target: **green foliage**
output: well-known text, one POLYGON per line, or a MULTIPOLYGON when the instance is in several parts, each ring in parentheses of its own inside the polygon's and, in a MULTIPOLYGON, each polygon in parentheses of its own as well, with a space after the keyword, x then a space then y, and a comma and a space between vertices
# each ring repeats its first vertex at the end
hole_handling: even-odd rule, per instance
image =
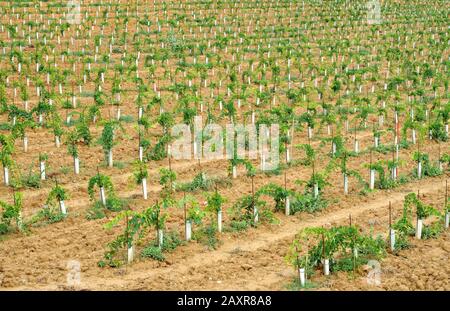
POLYGON ((98 173, 89 180, 88 187, 88 193, 91 200, 94 200, 95 193, 94 189, 96 185, 100 188, 102 187, 106 190, 105 191, 108 196, 114 196, 114 190, 113 185, 109 176, 104 175, 98 173))
POLYGON ((34 128, 36 127, 36 123, 33 121, 29 119, 25 119, 23 120, 17 120, 15 125, 13 125, 11 132, 14 137, 24 139, 26 135, 26 132, 28 128, 34 128))
MULTIPOLYGON (((392 189, 398 186, 402 183, 400 179, 396 180, 393 179, 387 175, 383 166, 384 162, 383 161, 379 161, 377 162, 370 164, 372 165, 367 165, 368 168, 377 172, 377 174, 375 182, 375 188, 380 189, 392 189)), ((396 163, 397 162, 388 162, 388 168, 390 168, 395 167, 396 163)))
POLYGON ((31 223, 34 224, 43 222, 45 224, 51 224, 62 221, 65 217, 65 215, 61 212, 59 208, 51 205, 46 205, 32 218, 31 223))
POLYGON ((158 246, 158 241, 154 240, 149 243, 148 246, 143 249, 140 255, 145 258, 150 258, 159 261, 165 261, 164 252, 170 252, 174 250, 179 246, 184 244, 184 241, 181 240, 179 234, 175 231, 173 231, 164 233, 162 248, 158 246))
POLYGON ((127 163, 120 161, 114 161, 113 166, 114 167, 119 169, 123 169, 127 167, 127 163))
POLYGON ((200 172, 200 173, 196 175, 192 181, 193 182, 190 182, 178 185, 177 190, 189 192, 193 192, 198 190, 202 190, 206 191, 211 189, 214 185, 214 181, 213 180, 208 178, 208 177, 205 172, 200 172))
POLYGON ((308 144, 303 144, 295 146, 299 149, 305 151, 305 155, 306 157, 302 160, 301 164, 307 166, 309 166, 313 164, 316 157, 316 151, 308 144))
POLYGON ((41 187, 41 184, 40 173, 33 173, 33 165, 32 163, 25 174, 23 174, 18 170, 14 170, 15 175, 12 181, 11 182, 11 186, 16 189, 19 189, 23 187, 29 188, 33 188, 37 189, 41 187))
POLYGON ((233 205, 229 210, 230 220, 233 226, 242 228, 247 226, 256 226, 254 215, 254 208, 258 209, 259 222, 264 223, 271 223, 275 221, 273 214, 266 207, 266 202, 260 199, 256 194, 254 199, 252 195, 244 195, 236 201, 233 205), (245 222, 246 226, 243 225, 245 222))
POLYGON ((385 241, 380 237, 374 238, 368 235, 361 233, 359 228, 355 226, 341 226, 328 229, 322 227, 312 228, 307 228, 301 231, 293 242, 286 257, 287 261, 297 268, 305 268, 309 274, 321 264, 323 259, 330 259, 330 271, 348 271, 353 270, 373 259, 379 259, 385 256, 385 241), (354 256, 355 248, 358 252, 358 256, 354 256))
POLYGON ((438 211, 431 206, 424 203, 420 200, 419 199, 415 193, 409 193, 405 198, 405 203, 403 203, 409 207, 412 206, 416 206, 416 214, 418 219, 424 219, 434 215, 435 216, 440 216, 440 215, 439 211, 438 211))
POLYGON ((63 201, 67 199, 67 194, 65 190, 57 183, 56 184, 52 189, 49 194, 47 199, 46 204, 51 205, 57 201, 59 204, 59 201, 63 201))
POLYGON ((305 182, 305 181, 300 180, 296 180, 296 183, 300 185, 305 184, 306 184, 306 191, 313 193, 315 185, 317 185, 319 191, 321 191, 327 186, 331 185, 327 180, 329 174, 333 168, 335 163, 331 162, 330 162, 324 170, 320 172, 316 172, 312 175, 310 179, 305 182))
POLYGON ((157 201, 156 203, 144 211, 142 215, 144 221, 147 226, 154 226, 157 230, 165 228, 164 227, 164 225, 166 220, 168 216, 166 213, 162 213, 161 210, 161 206, 157 201))
POLYGON ((87 220, 94 220, 101 219, 106 217, 105 209, 101 204, 100 202, 96 202, 87 212, 86 217, 87 220))
POLYGON ((136 212, 128 210, 124 210, 118 214, 111 220, 105 225, 105 229, 110 230, 114 227, 118 225, 123 220, 125 224, 124 232, 120 234, 112 241, 107 244, 108 251, 104 255, 104 260, 99 262, 99 266, 104 266, 117 267, 122 266, 124 262, 119 253, 122 249, 127 249, 133 245, 133 240, 136 235, 139 237, 142 236, 143 232, 146 223, 143 214, 136 212))
POLYGON ((101 136, 98 142, 102 145, 105 156, 107 157, 108 153, 112 150, 113 146, 116 144, 114 140, 115 136, 115 133, 116 129, 121 125, 116 121, 109 121, 104 123, 104 127, 101 136))
POLYGON ((95 118, 99 118, 101 117, 101 113, 100 108, 97 104, 92 104, 94 105, 89 106, 87 113, 87 116, 86 116, 88 120, 93 120, 95 116, 95 118))
POLYGON ((316 197, 311 192, 306 192, 303 194, 295 193, 292 197, 290 204, 290 214, 294 214, 298 212, 304 212, 313 213, 324 209, 328 206, 328 202, 320 195, 316 197))
POLYGON ((309 127, 314 128, 315 124, 314 115, 315 113, 315 108, 310 105, 308 110, 310 111, 306 112, 299 117, 299 124, 306 123, 309 127), (314 113, 311 113, 312 110, 314 113))
POLYGON ((134 121, 134 117, 130 115, 121 115, 120 117, 120 121, 122 122, 129 123, 133 123, 134 121))
POLYGON ((163 159, 167 157, 167 147, 172 138, 169 134, 164 134, 166 135, 161 136, 157 143, 152 147, 146 155, 146 159, 149 160, 158 161, 163 159))
POLYGON ((44 154, 39 154, 39 162, 44 162, 48 160, 48 156, 45 152, 44 154))
MULTIPOLYGON (((156 203, 141 213, 127 210, 120 213, 105 225, 105 229, 110 229, 118 225, 120 221, 125 220, 126 226, 124 232, 118 236, 111 242, 107 244, 108 250, 104 255, 104 260, 98 262, 100 266, 108 265, 112 267, 118 267, 124 263, 118 256, 121 249, 132 247, 134 239, 138 241, 144 237, 150 227, 154 226, 157 230, 163 228, 167 215, 161 212, 161 205, 156 203)), ((141 256, 161 261, 165 260, 163 251, 171 251, 183 243, 176 232, 170 232, 164 235, 162 247, 158 247, 158 241, 152 240, 147 247, 142 250, 141 256)))
POLYGON ((442 221, 438 221, 433 223, 432 224, 423 226, 422 233, 422 239, 426 239, 437 238, 444 230, 444 226, 442 221))
MULTIPOLYGON (((123 210, 128 204, 129 203, 125 200, 120 199, 115 196, 111 196, 107 198, 106 199, 106 209, 113 212, 117 212, 123 210)), ((97 202, 98 205, 101 202, 97 202)))
POLYGON ((2 201, 0 201, 0 206, 2 209, 0 220, 0 235, 8 233, 12 230, 11 223, 15 222, 16 226, 20 231, 24 231, 25 227, 23 223, 21 214, 22 210, 22 203, 23 197, 22 193, 18 192, 14 192, 13 197, 14 203, 12 204, 2 201))
POLYGON ((88 189, 88 193, 91 201, 94 201, 94 203, 90 210, 89 209, 86 218, 89 220, 104 218, 106 216, 105 209, 114 212, 118 212, 122 210, 126 207, 128 203, 124 200, 121 199, 116 196, 111 180, 108 176, 98 173, 89 180, 88 189), (104 186, 106 198, 105 206, 99 201, 95 201, 95 193, 94 189, 96 185, 100 188, 104 186))
MULTIPOLYGON (((424 219, 433 216, 441 217, 442 216, 440 212, 431 206, 424 203, 419 199, 415 193, 406 194, 404 201, 402 216, 392 227, 397 232, 395 247, 398 250, 408 248, 410 245, 408 239, 409 236, 413 236, 416 232, 412 223, 413 219, 413 207, 416 207, 416 215, 418 219, 424 219)), ((422 233, 424 239, 437 236, 441 232, 443 227, 441 223, 435 223, 429 226, 424 226, 422 233)))
POLYGON ((409 193, 405 198, 403 209, 402 216, 392 227, 397 233, 396 241, 395 245, 395 249, 404 249, 409 247, 408 236, 414 235, 414 227, 412 224, 413 213, 412 208, 412 204, 417 201, 417 196, 413 193, 409 193))
POLYGON ((246 176, 249 177, 254 177, 256 174, 256 170, 255 168, 250 161, 246 160, 243 161, 245 162, 243 162, 246 168, 246 176))
POLYGON ((0 162, 2 163, 3 167, 10 167, 13 163, 12 155, 14 151, 14 137, 13 135, 9 135, 1 134, 0 132, 0 143, 1 147, 0 152, 0 162))
POLYGON ((448 140, 448 138, 447 134, 445 130, 445 125, 437 119, 436 120, 432 122, 429 126, 429 130, 431 133, 431 137, 435 140, 444 142, 448 140))
POLYGON ((219 241, 217 229, 215 225, 211 224, 209 224, 195 231, 192 238, 205 245, 210 249, 215 249, 218 247, 219 241))
POLYGON ((159 171, 160 175, 159 184, 163 187, 164 191, 172 191, 174 188, 174 184, 177 178, 176 174, 173 170, 165 168, 161 168, 159 171))
POLYGON ((152 245, 143 249, 141 253, 141 256, 145 258, 150 258, 161 262, 165 261, 165 257, 163 253, 162 249, 157 246, 152 245))
POLYGON ((79 153, 78 152, 78 148, 77 144, 79 143, 80 139, 78 131, 74 130, 67 134, 66 145, 67 143, 68 152, 72 157, 77 158, 79 153))
POLYGON ((446 153, 442 155, 440 159, 441 162, 444 163, 446 163, 450 168, 450 154, 446 153))
POLYGON ((116 239, 111 242, 107 244, 108 250, 104 255, 104 260, 99 261, 98 266, 103 267, 107 265, 111 267, 119 267, 124 264, 123 260, 119 259, 116 258, 118 252, 127 245, 127 240, 126 235, 122 234, 115 238, 116 239))
POLYGON ((283 210, 285 206, 285 202, 287 197, 292 194, 292 191, 290 191, 284 188, 273 183, 269 183, 269 184, 262 186, 256 193, 256 195, 265 195, 269 196, 273 198, 275 202, 275 209, 276 211, 283 210))
POLYGON ((179 246, 184 244, 184 240, 181 240, 180 235, 175 231, 168 231, 170 232, 165 232, 163 239, 162 251, 166 251, 169 252, 174 250, 179 246))
POLYGON ((238 231, 236 232, 247 230, 251 224, 244 220, 238 221, 240 220, 231 220, 229 224, 229 228, 227 228, 227 231, 238 231))
POLYGON ((83 141, 85 145, 90 145, 92 140, 92 135, 91 135, 88 122, 84 114, 81 114, 76 126, 75 130, 77 134, 77 137, 83 141))
POLYGON ((191 207, 187 209, 187 220, 189 220, 198 225, 201 224, 203 219, 206 215, 206 213, 201 209, 199 204, 196 202, 192 201, 191 204, 192 205, 191 207))
POLYGON ((348 156, 347 151, 348 150, 345 150, 344 138, 342 136, 336 135, 338 136, 334 136, 331 140, 335 145, 335 152, 334 157, 336 158, 348 156))
POLYGON ((206 209, 208 212, 215 213, 220 212, 218 211, 222 210, 222 206, 225 201, 225 198, 219 194, 217 190, 216 191, 210 194, 207 194, 207 205, 206 209))
MULTIPOLYGON (((422 176, 427 176, 431 177, 438 176, 442 174, 442 172, 438 166, 436 166, 432 165, 429 159, 429 155, 425 153, 417 152, 415 152, 413 156, 413 160, 417 162, 421 162, 422 164, 422 176)), ((413 172, 413 177, 418 177, 416 168, 413 172)))
POLYGON ((164 112, 160 114, 157 119, 158 124, 162 127, 165 134, 168 133, 168 129, 172 127, 174 125, 175 121, 173 117, 173 114, 169 112, 164 112))
POLYGON ((147 167, 145 163, 141 161, 135 161, 134 164, 134 173, 133 173, 135 181, 137 184, 141 184, 144 178, 148 178, 148 174, 147 167))
POLYGON ((336 271, 351 272, 354 270, 355 266, 358 267, 363 266, 361 265, 367 264, 368 260, 366 258, 358 257, 354 258, 354 257, 350 255, 351 256, 341 258, 337 260, 333 263, 333 271, 336 271))

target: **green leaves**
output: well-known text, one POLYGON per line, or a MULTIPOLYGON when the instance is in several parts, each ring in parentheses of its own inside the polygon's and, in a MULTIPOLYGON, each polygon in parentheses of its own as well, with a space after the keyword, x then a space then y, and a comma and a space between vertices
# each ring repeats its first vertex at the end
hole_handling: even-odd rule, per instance
POLYGON ((92 140, 92 136, 89 127, 89 123, 84 113, 81 113, 78 121, 76 127, 77 134, 79 139, 82 139, 85 144, 89 146, 92 140))
POLYGON ((162 251, 162 249, 157 246, 155 246, 151 245, 143 249, 141 253, 141 256, 147 258, 151 258, 158 261, 165 261, 165 257, 162 251))
POLYGON ((220 193, 216 191, 210 194, 207 194, 207 206, 206 210, 210 212, 216 212, 216 213, 221 210, 222 210, 222 206, 225 201, 225 198, 219 194, 220 193))
POLYGON ((67 199, 68 196, 67 195, 66 191, 58 184, 56 184, 52 189, 49 194, 46 203, 50 205, 51 205, 55 199, 59 201, 63 201, 67 199))
POLYGON ((385 246, 385 242, 379 237, 373 238, 360 232, 359 228, 355 226, 340 226, 328 229, 321 227, 307 228, 299 232, 296 239, 294 240, 286 257, 286 260, 297 268, 305 268, 309 271, 312 271, 320 265, 323 259, 329 259, 331 263, 331 270, 337 271, 341 269, 347 271, 366 263, 371 259, 379 259, 386 255, 385 246), (359 255, 357 261, 354 255, 354 249, 357 249, 359 255), (343 263, 350 260, 350 269, 344 268, 349 265, 343 263))
POLYGON ((169 112, 162 112, 157 119, 158 124, 163 128, 164 133, 168 133, 169 128, 170 128, 174 125, 175 121, 173 117, 173 114, 169 112))
POLYGON ((256 193, 256 195, 267 195, 273 198, 275 202, 275 210, 283 210, 286 198, 291 194, 292 194, 292 192, 284 188, 273 183, 269 183, 269 184, 262 186, 256 193))
POLYGON ((54 106, 53 106, 48 103, 43 101, 39 101, 37 106, 32 109, 32 113, 43 114, 47 114, 54 110, 55 109, 54 106))
POLYGON ((0 152, 0 162, 2 163, 3 167, 10 167, 13 163, 12 155, 14 151, 14 141, 15 139, 13 135, 0 134, 0 143, 1 147, 0 152))
POLYGON ((136 184, 138 184, 142 183, 143 179, 148 177, 148 173, 146 164, 143 162, 138 160, 134 162, 134 173, 133 173, 135 180, 136 184))
POLYGON ((206 212, 201 209, 200 204, 196 198, 191 195, 187 195, 178 201, 178 207, 181 208, 185 208, 186 210, 186 220, 190 220, 197 225, 202 223, 203 218, 206 216, 206 212))
POLYGON ((310 192, 303 193, 305 194, 296 193, 293 195, 290 204, 290 214, 294 214, 298 212, 304 212, 313 213, 325 209, 328 205, 328 201, 321 196, 316 197, 310 192))
POLYGON ((44 162, 48 160, 48 155, 45 153, 41 154, 40 152, 39 157, 39 162, 44 162))
POLYGON ((306 112, 300 116, 298 120, 300 124, 302 123, 306 123, 310 128, 314 128, 315 125, 314 114, 313 114, 309 112, 306 112))
POLYGON ((157 228, 155 229, 160 229, 164 228, 165 221, 168 216, 166 213, 162 213, 161 210, 161 206, 157 201, 157 203, 153 205, 144 211, 142 215, 145 223, 148 226, 153 226, 157 228))
POLYGON ((210 179, 204 172, 200 172, 200 173, 196 175, 192 181, 187 183, 181 184, 177 186, 177 190, 191 192, 201 189, 199 190, 204 190, 206 191, 210 189, 214 184, 214 180, 210 179))
POLYGON ((189 208, 187 210, 187 219, 192 221, 193 223, 198 225, 201 224, 203 219, 206 215, 205 211, 204 211, 201 209, 199 204, 194 204, 189 208))
POLYGON ((309 144, 299 144, 301 145, 296 145, 296 148, 300 149, 305 151, 306 158, 302 161, 302 164, 308 166, 313 164, 316 157, 316 152, 313 147, 309 144))
POLYGON ((22 201, 23 197, 22 193, 18 192, 14 192, 13 197, 14 203, 12 204, 2 201, 0 201, 0 206, 2 209, 0 220, 0 234, 6 234, 11 230, 10 226, 12 221, 15 221, 17 228, 22 232, 25 228, 22 219, 21 215, 22 207, 22 201))
POLYGON ((168 156, 167 151, 167 147, 172 138, 168 133, 160 137, 158 141, 149 151, 146 155, 146 158, 150 160, 158 161, 163 159, 167 157, 168 156))
POLYGON ((416 208, 416 214, 418 219, 424 219, 431 216, 441 216, 440 212, 435 209, 431 206, 424 203, 419 199, 415 193, 409 193, 405 198, 405 203, 404 203, 407 208, 411 208, 411 206, 415 206, 416 208))
POLYGON ((78 131, 76 129, 69 132, 68 132, 66 140, 67 146, 67 150, 70 155, 75 158, 77 158, 79 154, 78 151, 78 147, 77 145, 80 139, 78 131))
MULTIPOLYGON (((415 207, 417 219, 424 219, 433 216, 442 217, 441 213, 433 207, 422 202, 415 193, 411 193, 405 196, 402 216, 392 227, 397 233, 397 237, 395 247, 398 250, 408 248, 410 244, 407 237, 414 235, 415 231, 414 227, 412 223, 413 219, 413 207, 415 207)), ((434 237, 440 232, 439 228, 443 227, 442 222, 440 221, 423 228, 423 238, 434 237)))
POLYGON ((65 215, 61 212, 57 206, 45 206, 32 218, 31 223, 34 224, 41 222, 44 222, 44 224, 51 224, 56 223, 62 221, 65 217, 65 215))
POLYGON ((109 195, 114 195, 114 190, 113 185, 109 176, 103 175, 98 173, 89 180, 88 187, 88 193, 91 200, 94 200, 95 191, 94 190, 96 184, 100 189, 102 186, 109 195))
POLYGON ((259 222, 265 222, 273 220, 269 212, 265 214, 263 212, 266 206, 266 201, 262 200, 257 196, 253 197, 252 195, 244 195, 237 200, 229 210, 231 221, 235 223, 244 221, 248 225, 255 225, 254 218, 254 208, 258 209, 259 215, 259 222))
POLYGON ((50 112, 47 123, 47 126, 53 130, 53 134, 58 137, 62 136, 64 132, 63 128, 62 127, 62 121, 60 116, 59 113, 58 114, 56 110, 51 112, 50 112))
MULTIPOLYGON (((432 164, 429 159, 429 155, 426 153, 418 152, 414 152, 413 156, 413 160, 417 162, 421 162, 422 168, 422 172, 423 176, 431 176, 429 177, 438 176, 442 174, 442 173, 441 169, 437 166, 432 165, 432 164)), ((417 170, 413 170, 413 176, 417 176, 417 170)))
POLYGON ((174 183, 177 177, 176 173, 173 170, 165 168, 161 168, 159 171, 160 177, 159 182, 162 187, 163 185, 163 189, 167 191, 172 191, 174 186, 174 183))
MULTIPOLYGON (((157 202, 142 212, 131 211, 129 210, 123 211, 118 214, 110 221, 105 225, 105 229, 111 230, 114 227, 118 225, 121 221, 125 219, 125 228, 123 233, 118 236, 112 242, 108 243, 109 250, 105 253, 104 258, 107 261, 100 261, 98 265, 103 266, 107 264, 113 267, 117 267, 123 264, 123 260, 117 259, 117 256, 121 248, 130 247, 136 242, 144 238, 149 228, 153 227, 157 230, 164 229, 166 219, 169 216, 161 210, 163 206, 157 202)), ((156 259, 154 260, 164 261, 163 251, 168 250, 172 250, 182 243, 174 232, 164 236, 162 248, 152 244, 142 250, 141 256, 156 259)))
POLYGON ((114 142, 114 131, 116 127, 116 122, 106 122, 103 129, 99 142, 102 146, 105 153, 106 154, 110 151, 111 151, 115 143, 114 142))
POLYGON ((27 119, 23 119, 25 120, 19 120, 15 122, 17 123, 13 125, 11 133, 15 138, 19 138, 23 139, 26 135, 26 131, 28 128, 32 128, 36 126, 36 124, 33 120, 27 119))

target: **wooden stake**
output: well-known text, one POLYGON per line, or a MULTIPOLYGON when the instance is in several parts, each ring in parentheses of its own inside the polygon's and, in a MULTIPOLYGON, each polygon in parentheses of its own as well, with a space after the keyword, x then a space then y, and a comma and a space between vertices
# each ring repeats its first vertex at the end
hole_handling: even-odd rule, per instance
POLYGON ((389 229, 391 229, 392 225, 391 226, 392 222, 392 210, 391 201, 389 201, 389 229))
POLYGON ((254 209, 255 202, 254 195, 254 176, 252 176, 251 178, 252 184, 252 188, 251 186, 252 190, 252 209, 254 209))
POLYGON ((252 176, 251 179, 252 185, 251 190, 252 188, 252 196, 254 196, 254 176, 252 176))
POLYGON ((445 193, 445 197, 444 210, 447 210, 448 198, 448 180, 446 180, 446 186, 445 193))
POLYGON ((323 232, 321 236, 322 240, 322 258, 325 259, 326 259, 325 256, 325 240, 323 232))
POLYGON ((183 206, 184 210, 184 215, 185 225, 186 227, 187 220, 187 216, 186 201, 186 192, 184 192, 184 202, 183 206))
POLYGON ((171 154, 168 154, 168 158, 169 170, 171 170, 171 154))

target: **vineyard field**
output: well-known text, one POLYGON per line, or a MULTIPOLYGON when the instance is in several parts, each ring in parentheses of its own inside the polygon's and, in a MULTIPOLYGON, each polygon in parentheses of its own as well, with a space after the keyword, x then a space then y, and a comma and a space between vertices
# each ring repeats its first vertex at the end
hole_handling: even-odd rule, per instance
POLYGON ((97 0, 41 1, 2 1, 0 12, 0 290, 229 290, 312 291, 385 290, 389 291, 450 290, 450 202, 448 198, 450 167, 449 19, 450 3, 444 0, 261 0, 220 1, 156 0, 97 0))

